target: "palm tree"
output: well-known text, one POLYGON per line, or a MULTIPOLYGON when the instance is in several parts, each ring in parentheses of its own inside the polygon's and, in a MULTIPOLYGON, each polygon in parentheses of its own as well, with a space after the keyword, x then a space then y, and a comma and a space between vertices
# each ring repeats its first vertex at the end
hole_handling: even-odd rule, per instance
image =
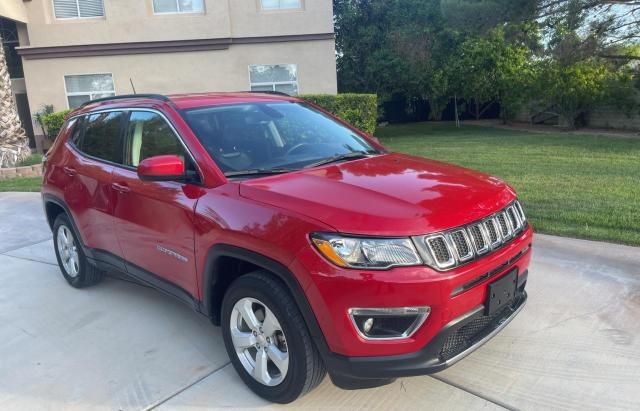
POLYGON ((0 167, 12 167, 30 155, 31 153, 29 146, 28 138, 21 124, 13 97, 11 87, 11 82, 6 58, 2 44, 2 40, 0 37, 0 167))

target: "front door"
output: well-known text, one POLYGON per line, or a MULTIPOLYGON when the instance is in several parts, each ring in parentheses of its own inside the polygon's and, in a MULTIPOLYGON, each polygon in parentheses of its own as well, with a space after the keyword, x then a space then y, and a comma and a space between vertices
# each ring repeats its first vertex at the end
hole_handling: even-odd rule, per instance
POLYGON ((114 203, 114 212, 117 236, 131 274, 138 277, 143 277, 152 282, 160 280, 159 286, 167 285, 166 280, 192 296, 197 295, 193 228, 194 212, 197 199, 191 194, 190 185, 177 182, 155 182, 143 181, 138 178, 136 170, 139 163, 145 159, 153 156, 171 154, 182 156, 187 164, 191 164, 190 156, 167 119, 156 111, 139 110, 130 112, 125 134, 124 167, 115 167, 113 174, 113 186, 117 193, 114 203))

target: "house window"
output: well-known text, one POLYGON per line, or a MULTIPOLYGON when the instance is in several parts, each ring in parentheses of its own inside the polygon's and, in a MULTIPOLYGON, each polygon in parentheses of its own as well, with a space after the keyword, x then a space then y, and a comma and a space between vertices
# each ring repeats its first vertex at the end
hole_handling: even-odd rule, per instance
POLYGON ((99 98, 110 97, 115 96, 115 89, 113 79, 111 74, 89 74, 87 75, 73 75, 65 76, 65 89, 69 108, 73 109, 88 101, 99 98))
POLYGON ((272 91, 283 92, 290 95, 298 95, 297 65, 293 64, 284 64, 282 65, 253 65, 249 66, 250 78, 250 85, 251 91, 272 91))
POLYGON ((263 10, 273 10, 294 9, 299 9, 302 7, 301 0, 261 0, 261 5, 263 10))
POLYGON ((88 18, 103 17, 104 15, 103 0, 53 0, 55 18, 60 19, 88 18))
POLYGON ((191 13, 200 13, 204 12, 204 0, 153 0, 153 9, 155 14, 191 13))

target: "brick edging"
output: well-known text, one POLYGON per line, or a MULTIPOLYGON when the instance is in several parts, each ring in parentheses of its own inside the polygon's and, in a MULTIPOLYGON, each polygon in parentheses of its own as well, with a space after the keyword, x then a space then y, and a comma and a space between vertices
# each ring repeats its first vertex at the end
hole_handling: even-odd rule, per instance
POLYGON ((37 164, 35 165, 27 166, 11 168, 0 168, 0 180, 3 180, 18 177, 33 177, 42 176, 43 172, 42 164, 37 164))

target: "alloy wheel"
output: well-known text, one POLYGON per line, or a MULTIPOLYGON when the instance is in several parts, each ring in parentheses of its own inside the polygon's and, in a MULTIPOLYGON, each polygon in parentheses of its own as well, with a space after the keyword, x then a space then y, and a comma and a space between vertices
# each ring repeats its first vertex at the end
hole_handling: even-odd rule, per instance
POLYGON ((286 377, 289 366, 289 354, 285 335, 275 314, 262 302, 253 298, 243 298, 235 303, 230 316, 230 328, 232 341, 237 355, 246 372, 261 384, 268 386, 275 386, 281 383, 286 377))
POLYGON ((79 266, 80 260, 74 236, 69 228, 65 225, 61 225, 58 230, 57 235, 57 244, 61 262, 66 273, 69 277, 74 278, 78 276, 80 270, 79 266))

